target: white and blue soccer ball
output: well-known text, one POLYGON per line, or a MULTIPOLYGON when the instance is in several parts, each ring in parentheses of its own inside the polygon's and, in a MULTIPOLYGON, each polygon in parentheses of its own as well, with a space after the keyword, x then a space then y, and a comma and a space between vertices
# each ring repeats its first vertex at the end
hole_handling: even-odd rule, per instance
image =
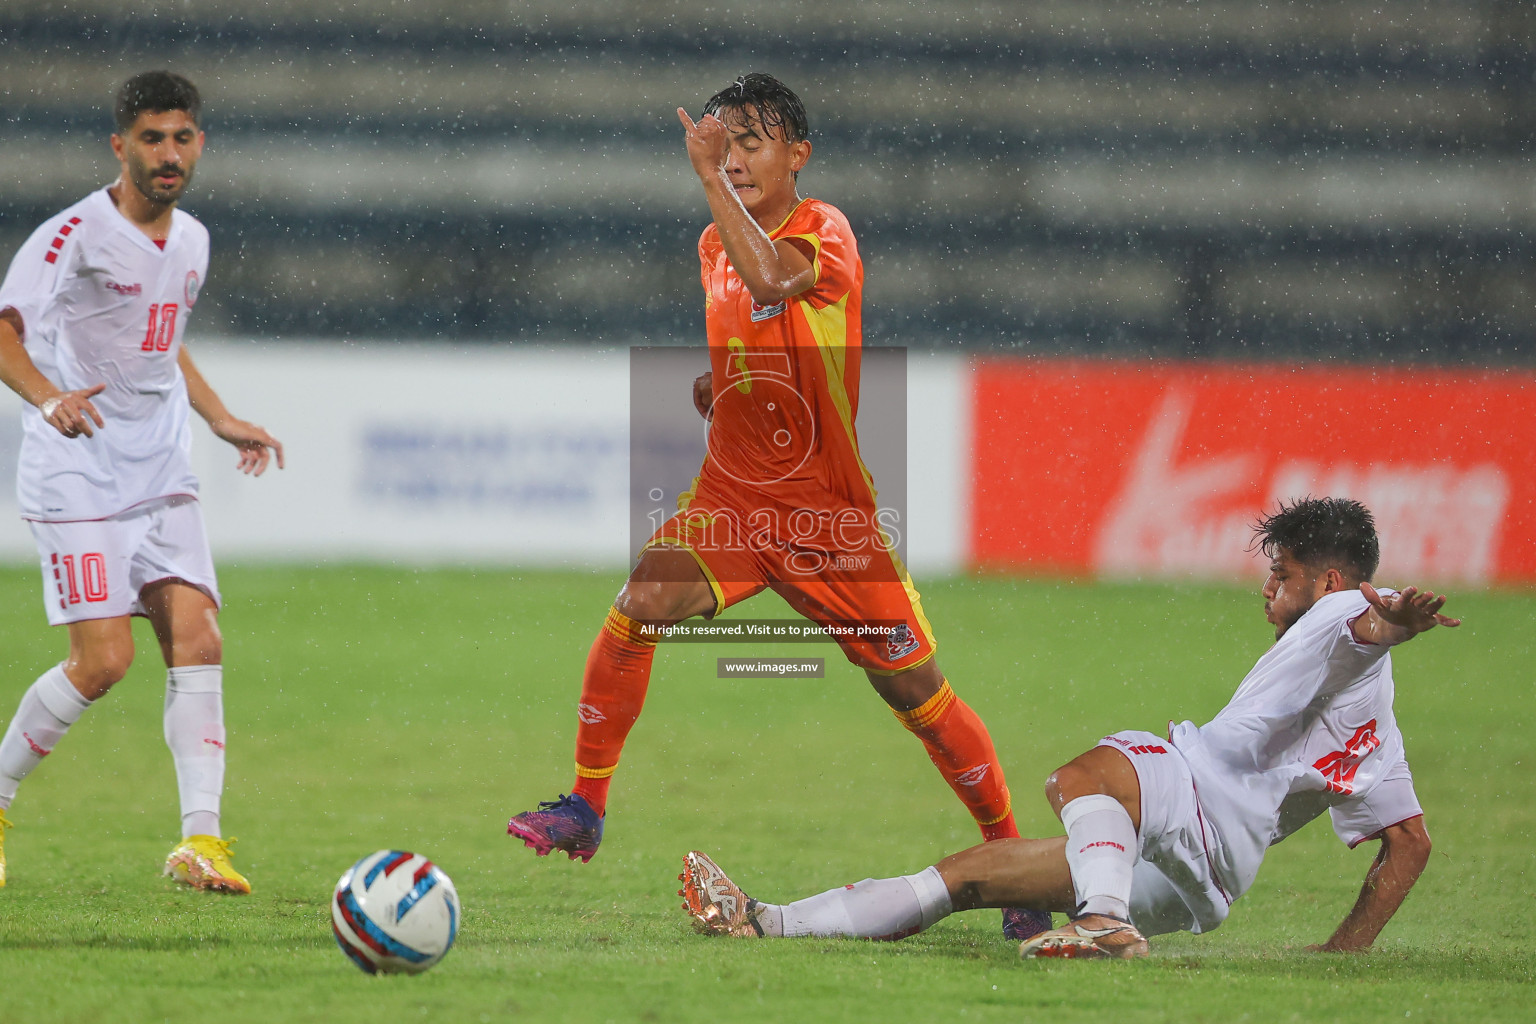
POLYGON ((340 948, 354 964, 367 973, 420 973, 434 965, 449 951, 455 939, 461 914, 460 900, 450 878, 421 854, 383 849, 356 862, 338 881, 332 901, 333 932, 340 948))

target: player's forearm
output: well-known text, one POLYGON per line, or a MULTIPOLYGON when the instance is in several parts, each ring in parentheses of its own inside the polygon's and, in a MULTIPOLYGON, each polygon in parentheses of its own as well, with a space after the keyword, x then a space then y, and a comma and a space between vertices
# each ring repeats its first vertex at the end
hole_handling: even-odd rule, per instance
POLYGON ((1325 951, 1345 952, 1368 949, 1400 907, 1426 866, 1430 845, 1420 817, 1384 830, 1381 850, 1373 863, 1355 905, 1327 942, 1320 948, 1325 951))
POLYGON ((189 402, 192 408, 211 426, 231 416, 227 408, 197 368, 186 348, 180 350, 178 361, 186 383, 189 402))
POLYGON ((1354 631, 1357 638, 1372 644, 1394 646, 1412 639, 1422 631, 1388 622, 1373 609, 1369 609, 1355 622, 1354 631))
POLYGON ((803 272, 789 265, 766 232, 745 209, 724 171, 702 177, 707 201, 727 257, 755 301, 764 305, 776 303, 802 291, 812 283, 803 272))
POLYGON ((62 393, 60 389, 38 370, 25 349, 14 312, 8 309, 9 316, 0 313, 0 381, 26 401, 35 406, 62 393))

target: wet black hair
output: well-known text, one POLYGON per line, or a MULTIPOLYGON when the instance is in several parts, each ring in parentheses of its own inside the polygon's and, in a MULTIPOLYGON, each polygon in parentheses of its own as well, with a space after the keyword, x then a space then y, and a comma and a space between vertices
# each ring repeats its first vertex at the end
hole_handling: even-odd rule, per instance
POLYGON ((723 111, 743 113, 748 105, 755 108, 756 119, 770 135, 777 130, 782 141, 791 142, 803 141, 808 138, 808 122, 803 104, 795 93, 772 75, 761 73, 748 73, 737 78, 734 83, 706 100, 703 114, 717 116, 723 111))
POLYGON ((116 96, 114 115, 117 128, 120 133, 127 132, 141 113, 185 110, 195 125, 200 123, 201 100, 197 88, 185 76, 162 70, 142 72, 127 80, 120 88, 116 96))
POLYGON ((1260 518, 1254 525, 1255 545, 1266 557, 1273 558, 1283 549, 1303 565, 1313 569, 1338 568, 1354 581, 1370 582, 1378 567, 1380 556, 1379 540, 1373 515, 1361 502, 1352 499, 1307 497, 1289 503, 1281 501, 1274 513, 1260 518))

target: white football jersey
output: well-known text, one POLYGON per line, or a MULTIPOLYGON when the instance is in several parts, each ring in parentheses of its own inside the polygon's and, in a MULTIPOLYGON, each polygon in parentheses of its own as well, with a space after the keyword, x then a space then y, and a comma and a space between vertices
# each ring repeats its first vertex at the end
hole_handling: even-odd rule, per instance
POLYGON ((208 231, 192 215, 176 210, 163 251, 122 214, 103 188, 44 223, 18 251, 0 288, 0 308, 13 307, 23 317, 25 348, 38 369, 64 391, 105 384, 107 389, 91 400, 107 424, 91 437, 66 438, 51 427, 36 408, 25 405, 17 491, 23 518, 48 522, 103 519, 154 498, 198 492, 190 461, 189 401, 177 360, 188 316, 207 273, 208 231))
POLYGON ((1384 828, 1420 813, 1393 708, 1394 688, 1388 648, 1356 642, 1350 624, 1370 607, 1358 589, 1328 594, 1315 603, 1256 663, 1225 708, 1204 727, 1186 721, 1170 730, 1170 741, 1184 754, 1216 843, 1211 851, 1217 873, 1232 899, 1249 888, 1267 848, 1328 809, 1339 837, 1352 846, 1384 828))

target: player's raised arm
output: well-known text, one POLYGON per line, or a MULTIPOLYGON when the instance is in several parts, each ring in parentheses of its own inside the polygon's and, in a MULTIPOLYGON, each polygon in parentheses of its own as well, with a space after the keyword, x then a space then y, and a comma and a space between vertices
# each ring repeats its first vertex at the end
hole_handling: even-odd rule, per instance
POLYGON ((20 316, 13 308, 0 309, 0 380, 26 401, 38 408, 51 426, 66 437, 93 436, 92 421, 98 427, 106 426, 103 419, 89 399, 105 390, 105 383, 74 391, 63 391, 38 370, 22 344, 24 325, 20 316))
POLYGON ((1404 642, 1437 625, 1457 627, 1461 621, 1439 614, 1447 598, 1429 591, 1420 592, 1416 587, 1409 586, 1395 594, 1383 597, 1370 583, 1360 583, 1360 590, 1370 604, 1370 608, 1353 622, 1352 627, 1356 639, 1364 643, 1392 645, 1404 642))
POLYGON ((1381 847, 1371 867, 1356 903, 1328 941, 1308 948, 1314 952, 1350 952, 1368 949, 1400 906, 1426 866, 1431 848, 1431 842, 1420 815, 1386 828, 1380 834, 1381 847))
POLYGON ((263 428, 233 416, 197 368, 186 347, 182 347, 178 355, 178 363, 185 379, 190 404, 208 424, 215 435, 236 446, 240 453, 237 467, 241 472, 258 476, 264 472, 274 454, 279 468, 284 468, 284 453, 282 444, 263 428))
MULTIPOLYGON (((760 118, 729 124, 708 113, 697 124, 681 106, 676 111, 685 132, 685 143, 691 164, 699 176, 728 260, 756 302, 770 306, 814 286, 817 277, 810 257, 791 240, 772 241, 767 230, 783 222, 799 200, 794 188, 794 175, 810 156, 810 142, 776 137, 760 118)), ((779 134, 787 134, 781 124, 779 134)))

